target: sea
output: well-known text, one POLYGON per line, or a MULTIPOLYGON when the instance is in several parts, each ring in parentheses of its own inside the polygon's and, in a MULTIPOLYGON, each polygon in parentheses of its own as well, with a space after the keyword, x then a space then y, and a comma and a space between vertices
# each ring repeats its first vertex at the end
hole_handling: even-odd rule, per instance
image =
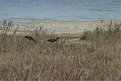
POLYGON ((121 19, 121 0, 0 0, 0 18, 1 20, 6 19, 10 19, 31 20, 29 19, 35 20, 33 19, 42 20, 52 20, 69 21, 86 21, 104 19, 121 19))

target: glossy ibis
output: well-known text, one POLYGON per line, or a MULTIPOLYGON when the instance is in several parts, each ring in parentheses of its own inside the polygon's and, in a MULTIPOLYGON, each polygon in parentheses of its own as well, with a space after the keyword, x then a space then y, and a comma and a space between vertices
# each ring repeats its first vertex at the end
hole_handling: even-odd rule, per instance
POLYGON ((57 38, 51 38, 46 41, 50 42, 54 42, 59 40, 59 37, 55 37, 57 38))
POLYGON ((24 36, 25 38, 34 42, 36 43, 38 43, 34 40, 35 39, 30 36, 24 36))

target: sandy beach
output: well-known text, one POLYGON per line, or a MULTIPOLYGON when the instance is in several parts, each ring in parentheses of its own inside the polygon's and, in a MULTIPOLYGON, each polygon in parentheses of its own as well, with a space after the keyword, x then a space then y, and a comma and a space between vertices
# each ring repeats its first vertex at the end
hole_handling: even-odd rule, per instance
POLYGON ((17 31, 16 34, 23 35, 27 35, 35 32, 36 31, 40 30, 40 27, 42 32, 43 32, 43 31, 47 33, 48 34, 54 34, 62 36, 65 35, 73 35, 78 36, 84 32, 85 31, 92 31, 97 27, 101 27, 105 28, 108 24, 112 22, 113 23, 120 23, 121 21, 119 20, 104 20, 88 21, 39 21, 33 20, 35 21, 25 22, 14 22, 15 26, 14 24, 14 28, 13 26, 8 33, 8 34, 12 34, 15 29, 17 31))

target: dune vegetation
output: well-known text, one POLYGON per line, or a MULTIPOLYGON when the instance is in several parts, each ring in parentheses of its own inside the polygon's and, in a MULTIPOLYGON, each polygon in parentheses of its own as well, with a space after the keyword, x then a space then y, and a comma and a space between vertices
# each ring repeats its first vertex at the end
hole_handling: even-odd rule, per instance
POLYGON ((56 37, 56 35, 47 35, 46 32, 41 32, 41 29, 40 31, 33 34, 31 36, 36 42, 29 40, 24 36, 15 35, 16 31, 14 31, 14 34, 10 35, 6 35, 9 30, 14 24, 13 22, 9 21, 2 21, 1 23, 0 30, 4 32, 0 34, 0 80, 16 81, 21 80, 27 81, 32 80, 62 80, 76 80, 74 81, 81 80, 121 80, 121 24, 116 24, 118 23, 112 24, 111 22, 108 26, 107 24, 107 29, 105 29, 98 27, 93 31, 85 31, 82 36, 81 35, 78 39, 79 41, 75 43, 76 42, 71 42, 65 38, 62 38, 57 41, 53 42, 49 42, 45 40, 52 37, 56 37))

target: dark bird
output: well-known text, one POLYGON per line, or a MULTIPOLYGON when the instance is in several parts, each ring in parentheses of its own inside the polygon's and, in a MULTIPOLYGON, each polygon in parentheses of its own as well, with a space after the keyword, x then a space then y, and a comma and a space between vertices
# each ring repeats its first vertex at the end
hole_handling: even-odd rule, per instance
POLYGON ((53 38, 46 40, 49 42, 53 42, 58 41, 59 37, 55 37, 57 38, 53 38))
POLYGON ((87 36, 86 35, 82 35, 80 38, 80 40, 86 40, 87 36))
POLYGON ((35 39, 30 36, 24 36, 25 38, 34 42, 36 43, 38 43, 34 40, 35 39))

